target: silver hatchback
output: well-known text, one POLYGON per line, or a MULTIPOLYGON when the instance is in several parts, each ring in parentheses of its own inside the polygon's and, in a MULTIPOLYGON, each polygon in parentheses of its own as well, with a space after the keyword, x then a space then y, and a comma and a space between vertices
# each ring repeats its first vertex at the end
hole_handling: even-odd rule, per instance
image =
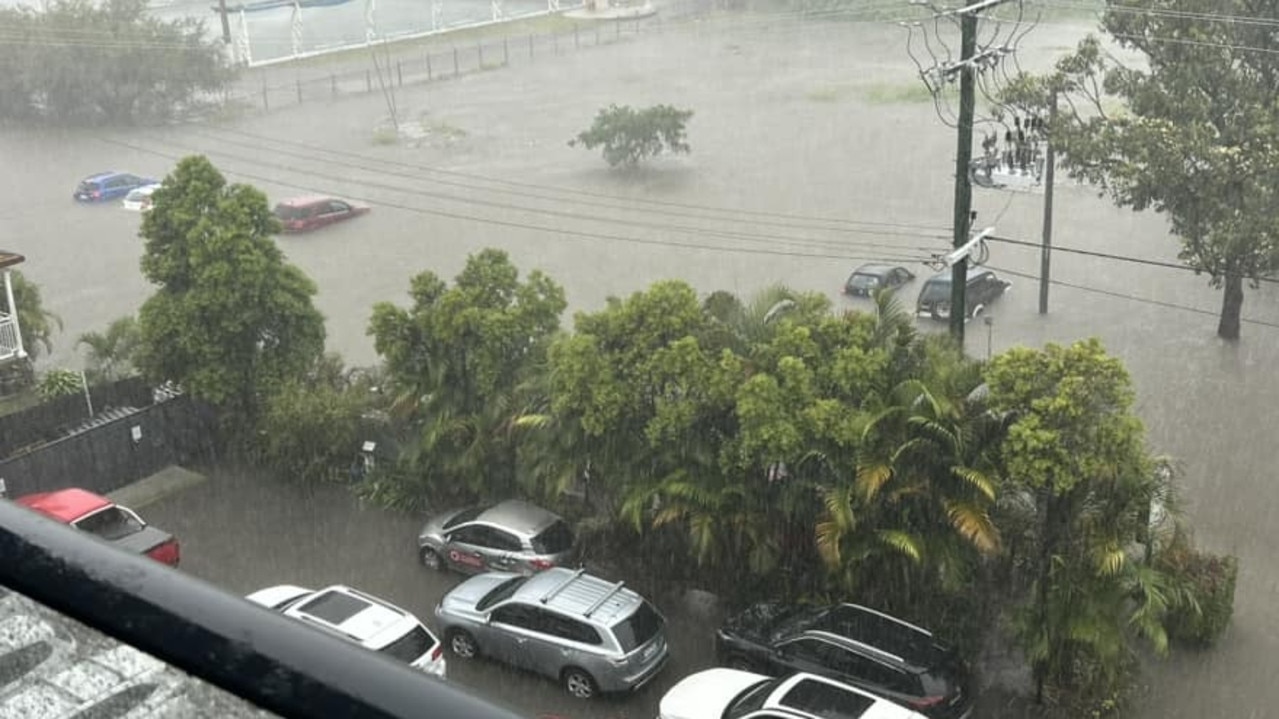
POLYGON ((530 576, 507 573, 487 573, 468 579, 446 595, 435 610, 446 643, 455 656, 466 660, 482 655, 557 679, 574 698, 588 699, 599 693, 637 690, 659 673, 669 657, 664 630, 665 620, 652 604, 620 582, 612 583, 579 570, 555 568, 530 576))
POLYGON ((451 568, 464 573, 500 571, 528 574, 571 563, 575 555, 575 536, 565 521, 556 514, 535 505, 519 500, 507 500, 490 507, 472 507, 445 513, 429 519, 418 536, 419 558, 424 565, 433 569, 451 568))

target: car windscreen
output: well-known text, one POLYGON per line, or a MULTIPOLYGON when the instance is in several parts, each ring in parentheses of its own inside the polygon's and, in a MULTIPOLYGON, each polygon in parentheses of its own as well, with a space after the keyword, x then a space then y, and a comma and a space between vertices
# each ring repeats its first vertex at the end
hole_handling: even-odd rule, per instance
POLYGON ((412 663, 433 649, 436 643, 433 638, 422 625, 418 624, 408 633, 378 651, 404 663, 412 663))
POLYGON ((950 299, 951 291, 951 284, 949 280, 935 279, 928 281, 923 288, 918 301, 925 302, 936 301, 940 300, 944 301, 950 299))
POLYGON ((480 514, 483 508, 479 507, 472 507, 461 511, 447 521, 443 525, 443 529, 449 529, 459 524, 473 520, 480 514))
POLYGON ((555 554, 565 552, 572 548, 574 540, 573 532, 563 520, 557 520, 546 529, 531 539, 531 543, 534 551, 540 554, 555 554))
POLYGON ((735 719, 754 711, 761 709, 764 703, 776 687, 782 681, 782 677, 763 680, 750 686, 739 694, 732 701, 723 713, 724 719, 735 719))
POLYGON ((114 541, 133 534, 142 530, 144 525, 129 512, 125 511, 118 507, 109 507, 75 522, 76 528, 86 531, 109 541, 114 541))
POLYGON ((661 616, 647 601, 642 601, 636 611, 611 628, 623 651, 628 653, 650 641, 653 637, 661 631, 664 621, 661 616))
POLYGON ((492 590, 477 602, 476 609, 482 611, 487 609, 495 604, 512 596, 521 585, 529 579, 525 576, 517 576, 503 582, 492 590))
POLYGON ((854 273, 848 280, 847 286, 858 289, 871 289, 880 286, 880 278, 875 275, 859 273, 854 273))
POLYGON ((78 192, 87 193, 91 193, 98 189, 98 185, 95 183, 87 181, 83 181, 78 184, 77 190, 78 192))
POLYGON ((848 690, 835 685, 813 679, 805 679, 796 683, 779 701, 779 705, 795 708, 814 716, 824 719, 857 719, 863 716, 877 701, 866 695, 848 690))

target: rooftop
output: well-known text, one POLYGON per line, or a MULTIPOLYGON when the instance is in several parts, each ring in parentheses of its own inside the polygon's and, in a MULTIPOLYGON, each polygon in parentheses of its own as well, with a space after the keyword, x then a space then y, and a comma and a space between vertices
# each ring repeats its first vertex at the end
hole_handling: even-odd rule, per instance
POLYGON ((559 517, 545 509, 521 500, 506 500, 480 513, 475 520, 500 526, 507 529, 529 535, 535 534, 556 521, 559 517))
POLYGON ((0 268, 3 268, 17 265, 25 261, 25 257, 16 253, 4 250, 0 250, 0 268))

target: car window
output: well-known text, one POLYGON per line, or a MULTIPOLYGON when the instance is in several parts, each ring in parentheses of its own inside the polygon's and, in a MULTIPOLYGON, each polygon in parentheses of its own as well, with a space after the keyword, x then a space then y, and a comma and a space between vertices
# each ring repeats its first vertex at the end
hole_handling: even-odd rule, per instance
POLYGON ((811 679, 805 679, 795 684, 778 702, 781 706, 792 707, 824 719, 857 719, 867 712, 869 708, 875 704, 875 700, 862 694, 850 691, 829 683, 811 679))
POLYGON ((294 206, 283 204, 278 204, 274 210, 274 214, 279 218, 283 220, 290 220, 303 219, 306 217, 305 208, 299 208, 294 206))
POLYGON ((784 643, 779 648, 785 656, 794 660, 801 661, 823 666, 831 666, 831 654, 829 645, 817 639, 803 638, 784 643))
POLYGON ((568 640, 593 645, 602 645, 602 639, 596 629, 582 622, 548 612, 544 618, 546 633, 568 640))
POLYGON ((481 525, 470 525, 461 527, 451 533, 448 538, 450 542, 454 542, 483 547, 492 547, 490 534, 488 528, 481 525))
POLYGON ((377 651, 405 663, 412 663, 434 648, 437 643, 434 638, 421 624, 417 624, 408 633, 377 651))
POLYGON ((349 211, 350 207, 347 203, 339 201, 331 201, 328 205, 327 212, 332 213, 344 213, 349 211))
POLYGON ((724 719, 736 719, 761 708, 774 689, 783 680, 780 678, 762 680, 748 687, 736 696, 722 714, 724 719))
POLYGON ((950 281, 947 279, 931 279, 925 285, 921 291, 920 301, 944 301, 950 299, 950 281))
POLYGON ((492 621, 534 631, 541 631, 540 624, 534 608, 521 604, 512 603, 499 607, 492 613, 492 621))
POLYGON ((142 530, 145 525, 132 513, 119 507, 109 507, 74 522, 74 526, 80 529, 110 541, 118 540, 142 530))
POLYGON ((487 530, 487 542, 490 547, 505 551, 517 552, 524 549, 522 542, 514 535, 506 531, 489 527, 487 530))
POLYGON ((531 542, 534 551, 540 554, 553 554, 567 551, 572 548, 574 541, 574 535, 572 531, 564 521, 558 520, 533 538, 531 542))
POLYGON ((899 692, 912 693, 915 689, 915 683, 910 676, 905 673, 869 658, 849 652, 842 652, 839 669, 850 676, 899 692))
POLYGON ((527 581, 528 577, 524 576, 516 576, 500 584, 483 597, 476 605, 477 610, 483 611, 504 600, 512 596, 515 592, 523 583, 527 581))
POLYGON ((860 273, 854 273, 850 278, 848 282, 848 286, 860 289, 867 289, 879 286, 879 278, 873 275, 860 273))
POLYGON ((611 628, 623 651, 628 653, 649 641, 662 629, 664 621, 659 613, 647 600, 641 602, 636 611, 611 628))

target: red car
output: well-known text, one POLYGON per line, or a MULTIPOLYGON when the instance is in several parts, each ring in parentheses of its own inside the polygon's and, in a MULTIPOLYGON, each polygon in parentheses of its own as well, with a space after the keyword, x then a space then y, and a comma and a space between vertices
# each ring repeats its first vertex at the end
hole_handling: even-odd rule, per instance
POLYGON ((27 495, 17 498, 15 502, 63 523, 92 534, 122 549, 143 554, 170 566, 178 566, 180 559, 180 549, 178 541, 173 535, 147 524, 132 510, 116 504, 104 497, 82 489, 71 488, 57 491, 27 495))
POLYGON ((310 231, 337 222, 349 219, 369 212, 370 207, 355 204, 337 198, 325 196, 311 196, 288 199, 277 204, 273 212, 280 222, 285 233, 292 233, 310 231))

